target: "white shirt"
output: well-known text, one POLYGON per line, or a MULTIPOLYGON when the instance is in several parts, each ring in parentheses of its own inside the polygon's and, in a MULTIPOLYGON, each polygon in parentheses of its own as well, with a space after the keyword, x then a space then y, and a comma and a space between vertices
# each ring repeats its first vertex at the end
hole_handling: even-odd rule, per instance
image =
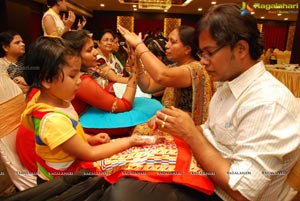
POLYGON ((62 19, 61 19, 60 15, 55 12, 52 8, 49 8, 44 14, 42 20, 42 27, 44 34, 44 36, 50 35, 46 33, 46 29, 44 23, 44 18, 48 15, 50 15, 53 19, 55 23, 57 31, 57 33, 61 36, 63 33, 65 26, 62 19))
POLYGON ((103 56, 104 55, 100 55, 99 54, 98 59, 103 58, 106 62, 109 67, 118 75, 123 76, 123 72, 124 68, 120 61, 119 61, 115 55, 111 54, 110 53, 110 58, 108 59, 103 56))
POLYGON ((0 104, 1 104, 9 100, 22 93, 23 93, 19 86, 9 77, 7 70, 9 64, 2 59, 4 58, 0 58, 0 104))
MULTIPOLYGON (((300 105, 297 100, 288 89, 268 72, 266 71, 263 63, 259 62, 235 79, 229 82, 219 83, 219 86, 210 103, 208 121, 202 125, 204 135, 217 150, 221 153, 224 158, 231 161, 231 165, 229 173, 229 185, 233 190, 237 190, 249 200, 277 200, 286 179, 288 173, 295 163, 299 156, 300 132, 300 105)), ((233 200, 216 185, 216 193, 224 200, 233 200)))

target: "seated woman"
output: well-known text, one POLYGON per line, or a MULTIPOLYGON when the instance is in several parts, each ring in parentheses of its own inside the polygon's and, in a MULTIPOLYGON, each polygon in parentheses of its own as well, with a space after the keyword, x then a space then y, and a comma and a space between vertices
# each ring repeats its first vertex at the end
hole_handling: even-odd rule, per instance
POLYGON ((24 55, 25 51, 25 45, 22 38, 18 33, 14 31, 9 30, 4 32, 0 33, 0 65, 1 65, 6 68, 7 71, 11 79, 13 79, 16 84, 21 88, 25 95, 29 88, 25 81, 23 77, 23 67, 22 56, 24 55))
MULTIPOLYGON (((118 98, 105 90, 98 84, 88 72, 91 66, 97 66, 97 51, 94 47, 93 41, 90 33, 86 30, 79 30, 77 31, 70 31, 65 33, 62 37, 72 43, 73 48, 80 52, 81 60, 82 58, 81 67, 81 83, 75 97, 72 101, 72 103, 76 111, 80 115, 86 115, 86 113, 90 113, 87 109, 93 110, 90 112, 96 115, 100 122, 104 122, 103 116, 107 117, 107 119, 111 119, 108 123, 109 125, 104 127, 98 126, 99 127, 85 126, 85 121, 81 120, 86 132, 93 133, 105 132, 112 136, 119 135, 128 135, 134 125, 125 126, 117 125, 117 114, 132 111, 135 99, 136 87, 137 89, 136 71, 132 71, 131 75, 128 79, 126 88, 122 98, 118 98)), ((120 114, 121 121, 125 122, 129 120, 120 114)), ((158 108, 150 113, 149 118, 151 114, 154 114, 156 110, 161 108, 158 108)), ((131 62, 135 62, 133 56, 131 62)), ((97 122, 97 126, 102 123, 97 122)))
MULTIPOLYGON (((142 41, 140 37, 134 33, 131 32, 120 26, 118 28, 129 44, 135 47, 135 52, 139 57, 142 64, 138 65, 138 84, 142 91, 148 93, 154 93, 166 88, 162 100, 162 104, 166 107, 174 106, 184 110, 190 113, 196 125, 199 125, 207 120, 208 110, 208 106, 215 89, 214 84, 210 78, 205 68, 200 64, 198 55, 197 54, 198 49, 196 41, 194 37, 195 29, 188 26, 181 26, 175 29, 169 34, 166 46, 166 55, 169 60, 176 63, 176 67, 169 68, 152 53, 151 52, 142 41)), ((146 129, 144 126, 142 129, 146 129)), ((142 132, 140 129, 138 132, 142 132)))
POLYGON ((116 82, 121 83, 127 83, 128 81, 128 77, 125 77, 125 69, 123 65, 113 53, 114 53, 115 44, 114 39, 115 41, 115 35, 113 31, 109 29, 105 29, 100 32, 100 37, 98 45, 98 49, 99 53, 98 58, 98 64, 101 68, 100 75, 103 77, 100 79, 104 79, 108 82, 102 87, 106 87, 110 82, 110 86, 114 83, 116 82))

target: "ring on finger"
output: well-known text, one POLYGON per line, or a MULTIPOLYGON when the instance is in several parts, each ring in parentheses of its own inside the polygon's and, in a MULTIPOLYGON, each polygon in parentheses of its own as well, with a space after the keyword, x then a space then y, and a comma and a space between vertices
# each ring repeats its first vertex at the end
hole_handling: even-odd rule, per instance
POLYGON ((165 127, 165 123, 166 123, 164 120, 161 126, 161 128, 164 128, 165 127))
POLYGON ((165 123, 166 119, 167 121, 168 115, 165 115, 163 120, 165 123))

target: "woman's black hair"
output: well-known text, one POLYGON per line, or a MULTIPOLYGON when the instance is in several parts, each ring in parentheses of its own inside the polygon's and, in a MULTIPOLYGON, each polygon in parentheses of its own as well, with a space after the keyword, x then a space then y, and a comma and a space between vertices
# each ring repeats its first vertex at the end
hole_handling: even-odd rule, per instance
POLYGON ((1 32, 0 35, 0 57, 2 57, 6 56, 6 52, 4 51, 3 46, 9 46, 14 37, 14 36, 19 35, 21 35, 15 31, 11 30, 6 30, 8 31, 1 32))
POLYGON ((104 34, 108 33, 112 34, 113 38, 115 38, 115 33, 110 29, 104 29, 100 31, 99 40, 101 40, 104 34))
POLYGON ((68 40, 72 48, 76 50, 79 54, 80 53, 84 45, 87 41, 91 39, 91 35, 92 35, 88 30, 82 29, 83 30, 69 31, 65 32, 62 36, 63 39, 68 40))
POLYGON ((183 26, 178 27, 179 36, 181 41, 184 45, 186 45, 190 46, 192 50, 191 53, 193 58, 199 61, 199 58, 197 54, 198 50, 199 50, 198 45, 196 42, 195 33, 195 29, 193 27, 189 26, 187 26, 183 25, 183 26))

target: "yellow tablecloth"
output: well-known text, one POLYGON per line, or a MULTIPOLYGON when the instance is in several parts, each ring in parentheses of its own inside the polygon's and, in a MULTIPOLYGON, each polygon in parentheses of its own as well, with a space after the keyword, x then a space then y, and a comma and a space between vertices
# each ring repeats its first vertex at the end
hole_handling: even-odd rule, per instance
POLYGON ((300 71, 294 71, 279 69, 270 68, 266 68, 269 72, 286 86, 290 89, 290 90, 296 97, 300 97, 300 71))

